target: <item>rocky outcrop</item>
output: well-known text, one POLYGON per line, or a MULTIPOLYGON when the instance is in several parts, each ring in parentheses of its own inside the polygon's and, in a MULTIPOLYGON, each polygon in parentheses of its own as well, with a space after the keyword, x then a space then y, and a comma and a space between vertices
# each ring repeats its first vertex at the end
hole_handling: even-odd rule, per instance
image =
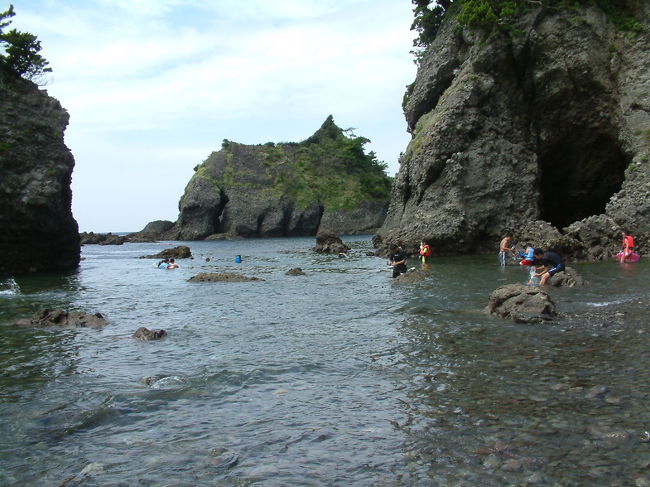
POLYGON ((608 258, 619 244, 621 228, 626 227, 644 243, 650 233, 650 52, 649 3, 640 1, 635 18, 646 25, 642 32, 621 32, 606 13, 596 7, 533 9, 518 20, 512 35, 506 29, 494 31, 486 40, 484 32, 460 27, 450 15, 422 59, 415 81, 406 94, 404 108, 412 139, 400 161, 400 169, 394 182, 388 215, 375 240, 383 249, 401 239, 407 248, 416 248, 421 239, 429 240, 434 254, 492 251, 505 233, 515 233, 529 222, 544 220, 555 229, 561 248, 548 247, 585 259, 608 258))
POLYGON ((157 254, 153 255, 144 256, 141 258, 147 258, 166 259, 170 258, 179 259, 193 258, 191 250, 188 246, 181 245, 169 249, 165 249, 157 254))
POLYGON ((318 253, 337 254, 346 254, 350 249, 350 247, 344 244, 340 238, 331 231, 323 229, 319 231, 316 237, 316 246, 312 248, 313 251, 318 253))
POLYGON ((373 233, 383 222, 387 210, 390 187, 390 180, 372 154, 365 154, 363 147, 367 139, 351 136, 336 126, 331 115, 316 133, 303 142, 256 145, 244 145, 225 140, 220 151, 211 154, 204 163, 198 165, 179 203, 179 218, 170 228, 154 227, 151 223, 137 235, 147 234, 158 239, 185 240, 260 237, 304 236, 315 235, 324 224, 338 233, 373 233))
POLYGON ((81 245, 95 244, 102 245, 122 245, 129 240, 124 236, 116 235, 111 233, 101 234, 96 234, 93 232, 81 232, 80 235, 80 241, 81 245))
POLYGON ((18 275, 33 272, 66 270, 76 268, 80 260, 80 251, 78 227, 71 210, 71 176, 75 160, 64 142, 64 133, 69 117, 58 101, 29 81, 4 78, 0 67, 0 167, 2 171, 0 185, 0 276, 18 275))
POLYGON ((54 310, 47 310, 41 310, 33 314, 31 318, 23 319, 16 322, 14 326, 29 327, 51 327, 72 328, 83 327, 99 329, 107 325, 107 321, 100 313, 90 314, 76 311, 54 310))
POLYGON ((539 323, 551 320, 557 316, 557 312, 555 304, 547 293, 536 287, 528 286, 521 284, 509 284, 497 288, 490 296, 488 305, 485 311, 489 314, 495 315, 506 319, 510 319, 518 323, 539 323))
POLYGON ((155 240, 173 229, 175 223, 167 220, 157 220, 147 224, 141 231, 127 235, 128 240, 132 242, 145 242, 155 240))

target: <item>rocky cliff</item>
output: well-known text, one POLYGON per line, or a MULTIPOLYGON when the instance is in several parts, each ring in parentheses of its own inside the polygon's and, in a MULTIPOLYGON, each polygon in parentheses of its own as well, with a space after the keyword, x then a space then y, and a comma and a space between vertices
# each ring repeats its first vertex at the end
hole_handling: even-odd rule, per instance
POLYGON ((368 140, 361 137, 349 136, 335 124, 331 115, 315 134, 303 142, 256 145, 245 145, 225 140, 220 151, 211 154, 206 161, 196 167, 194 175, 188 184, 179 204, 179 218, 174 224, 162 222, 148 225, 139 235, 178 240, 198 240, 207 238, 272 237, 315 235, 321 226, 339 234, 354 233, 373 233, 382 223, 386 213, 391 182, 372 153, 366 154, 362 148, 368 140))
POLYGON ((401 239, 408 247, 416 247, 422 238, 430 241, 435 254, 494 250, 505 232, 515 233, 528 223, 543 219, 559 230, 574 254, 585 254, 588 239, 606 227, 618 244, 618 230, 626 226, 644 242, 650 233, 650 70, 649 3, 640 1, 634 18, 644 26, 639 32, 623 31, 613 23, 610 15, 595 6, 569 9, 539 7, 520 16, 512 29, 495 29, 488 37, 486 32, 460 25, 450 14, 423 56, 415 82, 408 89, 403 107, 412 139, 401 159, 386 220, 376 237, 379 247, 401 239))
POLYGON ((19 79, 7 79, 0 74, 0 176, 0 276, 11 276, 30 272, 74 269, 80 261, 78 226, 71 213, 71 176, 74 165, 73 156, 64 143, 64 131, 68 123, 68 114, 58 102, 31 82, 19 79))

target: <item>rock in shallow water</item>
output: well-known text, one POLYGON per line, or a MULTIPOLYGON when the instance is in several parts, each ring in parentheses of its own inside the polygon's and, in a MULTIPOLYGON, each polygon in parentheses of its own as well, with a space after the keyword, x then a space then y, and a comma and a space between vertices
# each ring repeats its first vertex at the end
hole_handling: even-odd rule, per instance
POLYGON ((132 336, 132 338, 142 341, 146 341, 155 340, 163 338, 167 336, 167 332, 163 329, 151 330, 145 327, 139 327, 136 331, 132 336))
POLYGON ((18 320, 14 325, 19 326, 27 327, 34 326, 54 326, 66 328, 86 327, 98 329, 104 327, 108 323, 100 313, 88 314, 83 312, 73 311, 69 312, 61 309, 51 310, 45 309, 34 313, 31 318, 18 320))
POLYGON ((265 280, 260 278, 254 277, 247 277, 239 274, 226 272, 227 273, 201 273, 194 276, 187 281, 190 282, 238 282, 259 281, 263 281, 265 280))
POLYGON ((486 312, 490 314, 513 320, 518 323, 539 323, 551 320, 558 315, 555 304, 547 293, 536 287, 527 286, 522 284, 509 284, 500 287, 493 291, 490 297, 486 312))

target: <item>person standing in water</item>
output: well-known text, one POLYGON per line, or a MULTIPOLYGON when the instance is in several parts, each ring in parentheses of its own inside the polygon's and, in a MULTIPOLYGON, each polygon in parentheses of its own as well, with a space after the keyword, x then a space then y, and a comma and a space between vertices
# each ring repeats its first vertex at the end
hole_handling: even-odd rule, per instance
POLYGON ((393 273, 392 277, 395 278, 401 274, 407 272, 407 256, 405 251, 401 247, 397 245, 393 245, 389 256, 388 263, 393 269, 393 273))
POLYGON ((426 264, 428 258, 431 254, 431 250, 430 246, 427 241, 422 241, 420 247, 419 256, 420 254, 422 265, 426 264))
POLYGON ((507 264, 508 257, 514 257, 514 246, 512 246, 512 240, 511 236, 507 235, 501 240, 499 248, 499 261, 501 266, 506 266, 507 264))

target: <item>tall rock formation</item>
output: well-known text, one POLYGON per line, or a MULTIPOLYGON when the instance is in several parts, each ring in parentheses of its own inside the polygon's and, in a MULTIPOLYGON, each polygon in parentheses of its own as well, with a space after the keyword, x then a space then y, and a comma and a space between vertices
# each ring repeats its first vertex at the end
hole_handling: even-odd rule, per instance
POLYGON ((64 131, 68 123, 69 116, 56 99, 50 97, 31 82, 7 77, 0 73, 0 190, 0 276, 13 276, 30 272, 68 270, 78 266, 80 258, 78 227, 71 213, 71 176, 74 165, 73 156, 64 143, 64 131))
POLYGON ((171 228, 156 233, 150 225, 138 234, 177 240, 199 240, 207 238, 274 237, 315 235, 320 227, 338 233, 371 233, 381 226, 387 209, 391 182, 372 153, 366 154, 362 148, 368 139, 348 135, 336 125, 330 115, 316 133, 303 142, 256 145, 246 145, 224 140, 221 150, 210 155, 204 163, 198 165, 179 203, 179 218, 171 228))
POLYGON ((378 234, 378 246, 401 240, 411 248, 428 238, 435 254, 494 250, 504 232, 515 232, 529 221, 544 220, 566 232, 571 224, 589 225, 603 220, 588 218, 600 214, 615 226, 628 227, 643 239, 650 235, 650 40, 649 3, 639 1, 635 18, 645 26, 641 32, 619 31, 605 12, 592 6, 568 10, 540 7, 522 16, 510 31, 503 29, 490 35, 459 25, 450 14, 423 57, 415 81, 405 96, 404 111, 412 139, 400 161, 387 217, 378 234))

